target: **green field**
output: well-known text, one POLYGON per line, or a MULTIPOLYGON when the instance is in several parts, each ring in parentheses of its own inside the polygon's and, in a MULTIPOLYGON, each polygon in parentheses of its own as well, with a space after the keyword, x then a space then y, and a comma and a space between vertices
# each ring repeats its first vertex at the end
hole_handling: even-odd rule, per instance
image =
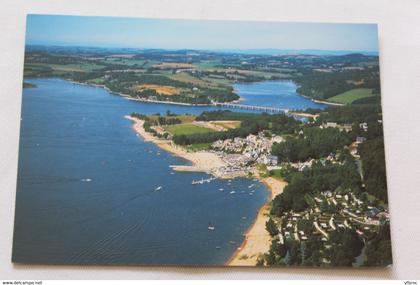
POLYGON ((192 144, 187 146, 187 150, 195 152, 195 151, 199 151, 206 150, 210 149, 212 143, 195 143, 197 144, 192 144))
POLYGON ((201 133, 207 133, 216 132, 215 130, 199 126, 197 126, 191 123, 184 123, 182 124, 170 125, 166 127, 165 126, 166 132, 167 131, 173 135, 187 135, 201 133))
POLYGON ((372 93, 372 89, 364 88, 357 88, 342 93, 333 97, 329 98, 328 101, 336 103, 346 104, 350 104, 356 100, 363 98, 376 96, 378 96, 372 93))
MULTIPOLYGON (((166 119, 175 118, 181 120, 182 123, 190 123, 195 121, 196 116, 190 115, 175 115, 173 116, 162 116, 166 118, 166 119)), ((158 121, 158 117, 159 119, 160 115, 149 115, 147 116, 150 120, 154 121, 158 121)))
POLYGON ((88 73, 105 67, 94 63, 69 64, 63 64, 65 65, 58 64, 36 63, 30 64, 25 64, 25 75, 30 76, 35 74, 40 71, 52 71, 52 74, 58 76, 68 72, 83 72, 88 73))

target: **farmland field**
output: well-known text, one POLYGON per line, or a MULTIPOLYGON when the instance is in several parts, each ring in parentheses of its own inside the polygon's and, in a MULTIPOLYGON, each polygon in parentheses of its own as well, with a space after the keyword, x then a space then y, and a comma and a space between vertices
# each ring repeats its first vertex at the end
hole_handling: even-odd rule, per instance
POLYGON ((350 104, 356 100, 363 98, 376 96, 378 96, 372 93, 372 89, 364 88, 357 88, 342 93, 333 97, 332 97, 327 100, 336 103, 346 104, 350 104))
POLYGON ((206 133, 215 132, 215 130, 195 125, 191 123, 185 123, 181 124, 172 125, 165 127, 166 131, 167 131, 173 135, 187 135, 201 133, 206 133))
POLYGON ((241 121, 215 121, 211 123, 213 124, 228 129, 232 129, 240 127, 241 123, 241 121))
POLYGON ((157 91, 155 92, 162 95, 166 95, 168 96, 173 95, 177 95, 180 93, 180 89, 172 86, 161 85, 149 84, 143 84, 141 85, 137 85, 133 87, 136 91, 152 90, 157 91))
MULTIPOLYGON (((182 123, 190 123, 195 121, 196 116, 190 115, 175 115, 173 116, 169 116, 171 117, 166 116, 167 120, 169 118, 175 118, 181 120, 182 123)), ((149 115, 148 118, 153 121, 157 121, 160 116, 156 115, 149 115)))

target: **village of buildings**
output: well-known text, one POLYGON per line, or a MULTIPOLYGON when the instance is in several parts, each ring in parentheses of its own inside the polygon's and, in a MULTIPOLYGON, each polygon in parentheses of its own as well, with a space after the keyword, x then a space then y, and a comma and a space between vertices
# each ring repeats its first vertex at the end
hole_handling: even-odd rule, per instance
POLYGON ((221 140, 214 142, 211 146, 214 151, 225 161, 227 166, 219 168, 214 170, 216 176, 224 177, 228 176, 232 177, 236 176, 240 176, 254 171, 257 164, 262 164, 275 167, 278 163, 278 157, 270 154, 271 148, 274 143, 279 143, 283 141, 283 137, 274 135, 270 136, 266 136, 263 131, 255 135, 251 134, 244 138, 237 137, 233 139, 221 140))
MULTIPOLYGON (((329 243, 330 234, 334 231, 343 228, 354 229, 361 238, 366 238, 372 233, 377 232, 381 224, 389 221, 389 215, 386 209, 380 209, 370 204, 368 200, 364 201, 358 199, 349 188, 344 191, 329 191, 320 193, 313 196, 306 195, 305 199, 309 207, 304 212, 295 212, 291 211, 279 217, 275 217, 274 221, 278 229, 278 234, 275 240, 281 244, 290 239, 300 242, 305 241, 313 235, 318 236, 326 248, 332 247, 329 243), (311 224, 310 231, 301 224, 306 222, 311 224)), ((336 153, 332 152, 327 157, 319 159, 311 159, 301 162, 279 162, 277 156, 271 155, 271 150, 274 143, 280 143, 285 140, 282 136, 270 134, 266 132, 260 132, 255 135, 251 134, 244 138, 236 137, 232 139, 218 140, 211 144, 211 151, 216 154, 225 162, 224 166, 214 168, 211 172, 214 176, 222 178, 231 178, 255 174, 258 165, 264 165, 267 170, 280 169, 285 166, 292 167, 299 171, 304 171, 311 168, 314 163, 319 162, 324 164, 328 161, 333 164, 340 163, 336 153)), ((360 157, 357 152, 358 146, 365 141, 366 137, 358 136, 352 144, 346 147, 355 159, 356 163, 360 164, 360 157)), ((352 124, 339 124, 332 121, 319 125, 320 128, 336 128, 344 132, 352 132, 352 124)), ((362 123, 358 125, 361 131, 368 132, 368 123, 362 123)), ((163 132, 164 130, 159 127, 155 127, 156 131, 163 132)), ((360 168, 359 173, 363 179, 360 168)), ((300 136, 304 133, 300 131, 300 136)))
POLYGON ((296 212, 290 211, 280 217, 276 217, 275 221, 278 228, 278 234, 275 240, 280 244, 284 244, 286 240, 291 239, 299 242, 308 240, 309 237, 313 235, 319 236, 326 249, 332 246, 329 244, 330 234, 334 231, 347 228, 354 229, 359 236, 363 239, 367 238, 373 233, 378 231, 380 225, 389 221, 389 212, 385 209, 379 209, 369 204, 369 201, 362 201, 355 196, 350 190, 345 193, 341 193, 326 191, 314 196, 306 195, 305 199, 309 206, 308 209, 302 212, 296 212), (311 227, 304 227, 305 221, 311 225, 311 227))
MULTIPOLYGON (((306 195, 305 199, 310 206, 307 210, 297 213, 291 211, 286 214, 276 218, 275 223, 278 228, 278 236, 274 239, 282 245, 288 238, 299 242, 305 241, 312 235, 318 235, 326 248, 331 247, 329 240, 331 232, 344 228, 354 229, 359 236, 363 239, 378 231, 380 225, 389 221, 388 209, 378 208, 370 204, 368 200, 362 201, 356 197, 352 191, 348 189, 344 191, 324 192, 314 196, 306 195), (300 225, 305 220, 313 225, 309 231, 300 225)), ((335 153, 330 153, 326 158, 318 159, 309 159, 308 161, 292 163, 279 163, 277 157, 270 154, 272 144, 284 141, 283 137, 272 135, 267 136, 263 131, 256 135, 250 135, 245 138, 238 138, 217 141, 212 144, 212 149, 216 151, 229 166, 214 170, 218 176, 234 176, 252 172, 258 164, 266 165, 268 170, 281 168, 287 165, 301 171, 311 168, 316 161, 324 164, 327 160, 334 164, 339 162, 335 153)), ((347 147, 359 165, 360 157, 357 152, 358 146, 365 141, 366 137, 358 136, 352 144, 347 147)), ((329 122, 319 126, 322 128, 336 128, 342 131, 348 132, 352 131, 352 125, 329 122)), ((361 123, 359 126, 361 130, 367 132, 368 128, 368 123, 361 123)), ((360 176, 363 172, 359 171, 360 176)))

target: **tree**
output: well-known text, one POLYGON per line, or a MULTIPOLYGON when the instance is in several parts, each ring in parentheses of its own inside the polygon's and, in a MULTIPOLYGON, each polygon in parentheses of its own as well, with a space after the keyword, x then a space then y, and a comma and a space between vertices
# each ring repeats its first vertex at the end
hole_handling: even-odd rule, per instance
POLYGON ((383 139, 383 137, 372 140, 368 140, 361 144, 359 152, 361 156, 362 162, 363 167, 362 167, 365 180, 366 191, 380 199, 387 202, 388 198, 387 193, 387 183, 386 179, 385 158, 383 139))
POLYGON ((266 223, 266 229, 272 237, 277 236, 279 232, 277 227, 274 221, 270 218, 266 223))
POLYGON ((365 254, 366 254, 366 258, 365 265, 370 266, 386 266, 392 264, 392 251, 391 246, 390 227, 388 222, 380 227, 379 233, 368 241, 365 254))

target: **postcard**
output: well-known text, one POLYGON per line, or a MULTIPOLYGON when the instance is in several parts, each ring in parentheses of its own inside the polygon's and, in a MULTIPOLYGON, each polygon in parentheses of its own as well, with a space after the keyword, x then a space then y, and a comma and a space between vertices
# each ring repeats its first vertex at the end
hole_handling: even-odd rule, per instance
POLYGON ((45 15, 28 15, 25 53, 17 189, 12 262, 25 264, 203 266, 249 266, 354 267, 391 266, 392 258, 383 133, 377 24, 259 22, 157 19, 45 15))

